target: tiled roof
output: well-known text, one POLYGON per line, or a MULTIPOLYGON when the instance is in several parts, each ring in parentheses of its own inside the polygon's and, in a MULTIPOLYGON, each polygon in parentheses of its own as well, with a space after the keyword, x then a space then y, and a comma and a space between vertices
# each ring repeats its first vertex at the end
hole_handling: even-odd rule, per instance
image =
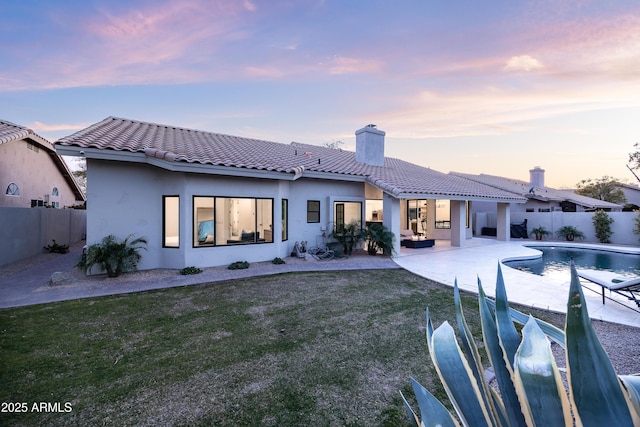
POLYGON ((452 172, 450 174, 467 179, 503 190, 515 193, 525 197, 545 201, 553 201, 557 202, 568 201, 591 209, 600 208, 620 208, 621 206, 616 204, 584 196, 577 194, 571 190, 559 190, 548 187, 534 187, 529 183, 525 181, 485 174, 476 175, 452 172))
POLYGON ((25 127, 17 125, 8 121, 0 120, 0 144, 14 141, 23 139, 27 137, 31 134, 34 134, 31 130, 25 127))
POLYGON ((0 120, 0 144, 27 139, 32 142, 35 143, 47 152, 51 158, 60 173, 70 186, 77 200, 85 200, 85 196, 63 159, 58 156, 52 143, 46 139, 38 135, 29 128, 15 124, 5 120, 0 120))
POLYGON ((329 174, 328 179, 340 179, 347 176, 358 177, 397 197, 405 195, 422 195, 496 199, 524 202, 524 197, 452 175, 446 174, 393 158, 385 158, 385 166, 373 166, 357 162, 355 152, 294 142, 287 144, 156 124, 120 118, 110 117, 102 121, 56 142, 56 145, 140 153, 172 162, 183 162, 237 168, 243 168, 279 172, 288 174, 313 173, 329 174))

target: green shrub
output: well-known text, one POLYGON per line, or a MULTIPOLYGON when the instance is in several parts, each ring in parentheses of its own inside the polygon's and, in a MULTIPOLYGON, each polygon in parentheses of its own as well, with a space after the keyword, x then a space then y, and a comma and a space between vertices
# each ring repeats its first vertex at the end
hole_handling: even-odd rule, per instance
POLYGON ((189 266, 180 270, 180 274, 183 275, 189 275, 200 274, 202 271, 203 270, 199 268, 194 266, 189 266))
POLYGON ((367 252, 371 255, 375 255, 381 249, 384 255, 391 255, 393 251, 393 245, 395 237, 393 233, 385 226, 379 223, 373 223, 367 227, 366 231, 367 247, 367 252))
POLYGON ((279 257, 275 257, 272 261, 272 263, 278 265, 287 263, 283 259, 279 257))
POLYGON ((52 239, 52 244, 45 247, 43 248, 47 251, 53 253, 58 253, 62 254, 70 252, 69 251, 69 245, 61 245, 56 243, 55 239, 52 239))
POLYGON ((366 234, 362 228, 360 222, 355 221, 347 224, 336 225, 334 230, 330 236, 334 239, 342 246, 344 255, 350 256, 354 247, 364 239, 366 234))
POLYGON ((90 245, 76 266, 80 268, 86 273, 91 271, 92 267, 97 264, 110 277, 115 277, 119 276, 124 272, 135 271, 142 257, 139 251, 143 249, 146 250, 147 240, 143 237, 130 240, 134 235, 130 235, 121 241, 111 234, 102 239, 101 243, 90 245))
POLYGON ((584 239, 585 235, 579 230, 576 227, 572 226, 562 226, 557 232, 558 236, 564 238, 568 241, 573 241, 575 238, 584 239))
POLYGON ((542 226, 538 226, 540 227, 536 227, 531 230, 530 235, 535 235, 536 240, 542 240, 545 235, 549 235, 551 233, 542 226))
POLYGON ((247 261, 236 261, 228 266, 228 269, 232 270, 245 269, 249 268, 249 264, 250 265, 247 261))
POLYGON ((634 234, 640 235, 640 210, 635 210, 634 212, 636 215, 633 219, 635 226, 633 230, 634 234))
POLYGON ((609 217, 607 213, 603 210, 597 210, 592 219, 595 229, 595 233, 597 238, 599 239, 600 243, 609 243, 611 242, 610 238, 613 233, 611 230, 611 225, 614 221, 614 219, 609 217))
MULTIPOLYGON (((571 280, 564 331, 542 321, 509 308, 501 269, 498 265, 495 302, 487 298, 479 280, 479 308, 483 333, 484 346, 496 377, 499 393, 495 393, 485 379, 478 349, 464 318, 456 282, 454 293, 459 342, 452 327, 446 322, 434 330, 427 308, 427 339, 429 352, 451 403, 463 425, 486 425, 491 426, 514 425, 573 425, 574 419, 577 426, 637 425, 640 420, 640 376, 617 376, 593 329, 574 263, 571 263, 571 280), (552 352, 549 338, 565 348, 568 393, 564 386, 552 352), (524 324, 521 337, 513 322, 524 324)), ((417 382, 411 379, 422 419, 421 421, 405 399, 405 406, 415 426, 457 425, 456 419, 439 401, 417 382)))

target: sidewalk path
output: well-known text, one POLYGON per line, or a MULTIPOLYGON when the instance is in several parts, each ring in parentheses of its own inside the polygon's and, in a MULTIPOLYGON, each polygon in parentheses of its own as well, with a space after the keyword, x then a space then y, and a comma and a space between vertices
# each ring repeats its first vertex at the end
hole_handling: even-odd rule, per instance
POLYGON ((202 273, 194 275, 180 275, 176 269, 160 269, 139 271, 125 274, 116 278, 109 278, 104 275, 86 277, 75 266, 81 255, 82 245, 75 245, 68 254, 47 254, 32 258, 31 263, 19 272, 20 267, 5 266, 0 268, 0 308, 6 308, 93 297, 207 283, 290 272, 400 268, 390 257, 357 254, 349 258, 334 259, 329 261, 319 261, 312 259, 285 258, 286 264, 276 265, 270 262, 253 263, 248 269, 238 270, 230 270, 226 267, 205 268, 202 273), (54 272, 66 272, 71 277, 61 285, 51 287, 50 280, 54 272))

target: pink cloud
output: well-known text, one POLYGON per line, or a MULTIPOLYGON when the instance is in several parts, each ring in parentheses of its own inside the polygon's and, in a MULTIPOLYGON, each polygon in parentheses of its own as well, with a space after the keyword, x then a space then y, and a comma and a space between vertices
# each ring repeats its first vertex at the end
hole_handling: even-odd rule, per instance
POLYGON ((346 57, 335 57, 330 62, 328 69, 329 73, 334 75, 379 72, 382 68, 382 64, 380 61, 346 57))

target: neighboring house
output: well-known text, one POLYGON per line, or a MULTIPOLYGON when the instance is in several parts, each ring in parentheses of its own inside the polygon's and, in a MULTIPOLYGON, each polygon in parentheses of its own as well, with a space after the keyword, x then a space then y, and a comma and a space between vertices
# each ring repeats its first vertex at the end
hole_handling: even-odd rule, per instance
POLYGON ((241 260, 253 262, 288 256, 296 241, 308 241, 309 246, 322 245, 334 229, 352 221, 384 223, 396 235, 395 250, 400 250, 400 230, 411 228, 432 238, 449 238, 452 245, 461 246, 471 237, 470 206, 477 201, 486 200, 497 203, 500 209, 498 239, 508 239, 510 205, 527 201, 522 196, 397 159, 384 157, 385 133, 370 125, 356 131, 356 152, 298 143, 285 144, 110 117, 55 143, 59 154, 86 157, 88 187, 87 244, 95 243, 111 233, 121 238, 131 234, 148 238, 149 247, 142 260, 140 269, 218 266, 241 260))
POLYGON ((625 210, 636 210, 640 208, 640 187, 636 184, 631 184, 621 183, 620 187, 624 194, 626 199, 625 210))
POLYGON ((11 207, 27 207, 46 206, 60 208, 85 202, 85 197, 64 161, 56 152, 53 144, 26 127, 21 126, 0 119, 0 206, 11 207))
MULTIPOLYGON (((482 174, 476 175, 454 172, 450 174, 471 180, 525 197, 528 201, 524 204, 514 205, 512 212, 550 212, 554 211, 573 212, 588 212, 601 209, 607 211, 621 211, 624 206, 577 194, 571 190, 559 190, 544 186, 544 170, 537 166, 530 170, 530 178, 529 182, 497 176, 482 174)), ((474 212, 486 212, 491 209, 491 205, 476 203, 474 207, 474 212)))

